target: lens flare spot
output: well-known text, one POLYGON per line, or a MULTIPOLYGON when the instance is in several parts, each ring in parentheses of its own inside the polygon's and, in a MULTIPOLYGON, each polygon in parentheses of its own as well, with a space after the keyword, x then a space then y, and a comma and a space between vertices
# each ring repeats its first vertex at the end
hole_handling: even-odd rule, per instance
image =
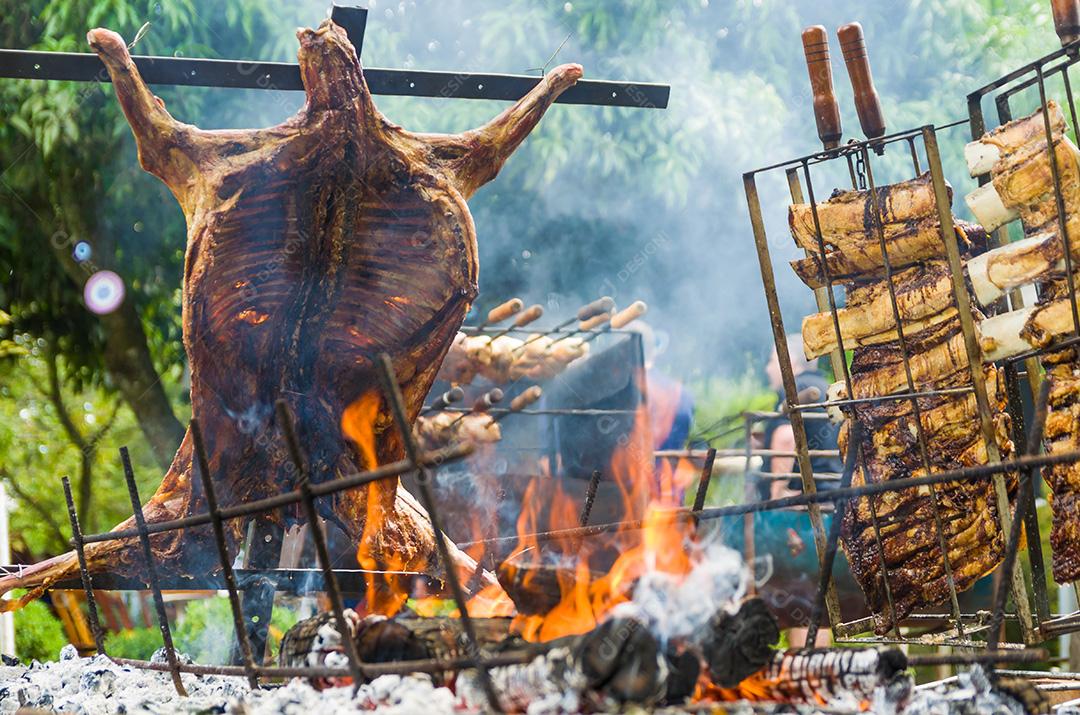
POLYGON ((89 278, 84 287, 84 300, 89 310, 100 315, 108 314, 115 311, 123 302, 125 295, 125 287, 123 281, 115 272, 104 270, 96 273, 89 278))

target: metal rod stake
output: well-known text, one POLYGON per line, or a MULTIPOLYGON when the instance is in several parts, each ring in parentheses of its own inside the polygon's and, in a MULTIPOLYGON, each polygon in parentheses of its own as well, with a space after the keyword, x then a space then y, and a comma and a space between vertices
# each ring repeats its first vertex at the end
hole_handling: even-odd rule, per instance
POLYGON ((175 689, 180 697, 187 697, 187 693, 181 679, 167 614, 158 580, 157 570, 140 498, 127 447, 122 445, 120 452, 126 482, 146 566, 166 656, 175 689))
POLYGON ((287 403, 280 398, 275 404, 278 421, 284 434, 290 457, 299 475, 298 486, 315 548, 317 557, 324 576, 324 583, 333 611, 336 625, 349 665, 349 671, 353 679, 354 694, 363 682, 363 673, 351 630, 345 618, 343 601, 333 569, 324 534, 319 523, 318 514, 310 484, 309 476, 297 437, 291 412, 287 403))
POLYGON ((235 633, 243 659, 243 663, 250 687, 254 689, 258 687, 258 682, 251 644, 247 633, 236 580, 224 532, 224 523, 220 513, 200 426, 197 419, 193 418, 189 424, 196 457, 196 464, 202 484, 211 520, 212 528, 233 617, 235 633))
POLYGON ((417 466, 416 482, 421 493, 421 498, 431 520, 435 541, 445 574, 460 616, 462 628, 468 641, 469 655, 477 659, 477 669, 481 685, 492 710, 502 713, 502 708, 488 669, 481 659, 485 656, 467 608, 467 601, 446 542, 447 538, 442 528, 432 489, 430 472, 422 464, 420 452, 415 440, 410 422, 405 411, 404 402, 389 355, 381 353, 378 360, 379 374, 387 400, 390 406, 405 449, 407 460, 417 466))
POLYGON ((62 482, 66 500, 69 518, 73 534, 73 540, 79 563, 80 575, 88 609, 88 617, 97 652, 102 655, 106 654, 104 639, 104 633, 101 627, 90 573, 88 569, 83 539, 69 478, 64 475, 62 482))

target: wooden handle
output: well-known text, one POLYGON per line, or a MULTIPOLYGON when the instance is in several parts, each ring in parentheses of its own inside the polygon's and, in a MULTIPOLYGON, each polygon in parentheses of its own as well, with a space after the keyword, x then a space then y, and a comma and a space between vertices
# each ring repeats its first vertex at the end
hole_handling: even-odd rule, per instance
POLYGON ((1070 44, 1080 38, 1080 0, 1052 0, 1052 11, 1056 32, 1063 46, 1070 44))
POLYGON ((604 312, 587 319, 580 322, 578 327, 579 331, 589 331, 598 328, 612 319, 612 314, 608 312, 604 312))
POLYGON ((830 60, 828 38, 826 28, 820 25, 814 25, 805 29, 802 34, 802 40, 813 96, 813 106, 818 135, 826 150, 839 146, 842 135, 842 128, 839 105, 835 94, 830 60))
POLYGON ((438 410, 448 405, 461 401, 465 394, 463 389, 459 386, 454 386, 445 392, 436 399, 432 406, 432 410, 438 410))
POLYGON ((642 301, 636 301, 622 311, 614 315, 611 319, 611 327, 614 329, 619 329, 624 327, 637 318, 645 314, 647 310, 647 305, 642 301))
POLYGON ((514 322, 514 327, 523 327, 540 318, 543 314, 543 307, 537 304, 518 314, 518 315, 514 322))
POLYGON ((579 321, 584 321, 603 313, 611 312, 615 306, 614 300, 609 296, 604 296, 596 300, 579 308, 576 316, 579 321))
POLYGON ((511 401, 509 410, 517 412, 536 402, 542 395, 542 389, 538 386, 532 386, 525 390, 511 401))
POLYGON ((867 139, 877 139, 886 133, 886 126, 878 95, 873 82, 862 26, 856 22, 841 26, 837 32, 842 52, 852 85, 856 107, 861 127, 867 139))
POLYGON ((504 394, 503 390, 499 388, 493 388, 476 400, 472 407, 472 412, 484 412, 494 405, 502 401, 504 394))
POLYGON ((521 299, 515 298, 505 302, 489 311, 485 324, 492 324, 501 322, 520 312, 524 305, 521 299))

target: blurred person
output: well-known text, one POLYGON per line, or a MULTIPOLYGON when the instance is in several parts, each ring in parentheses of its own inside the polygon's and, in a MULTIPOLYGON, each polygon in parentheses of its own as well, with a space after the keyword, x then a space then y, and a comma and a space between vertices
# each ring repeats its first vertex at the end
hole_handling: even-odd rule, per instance
MULTIPOLYGON (((787 611, 788 640, 792 647, 804 647, 807 634, 804 624, 812 609, 817 590, 817 557, 813 542, 813 531, 806 511, 770 511, 757 521, 756 538, 768 553, 788 553, 784 559, 774 560, 772 576, 762 588, 762 596, 775 610, 787 611)), ((825 402, 829 383, 815 362, 805 359, 801 335, 793 334, 786 338, 796 389, 804 402, 825 402)), ((784 416, 771 419, 765 425, 763 445, 766 449, 789 453, 796 452, 796 444, 789 417, 784 416)), ((808 450, 836 450, 839 426, 826 419, 804 419, 808 450)), ((789 479, 762 480, 762 499, 773 499, 800 494, 802 490, 801 478, 795 476, 789 479)), ((779 358, 775 346, 765 370, 770 387, 777 393, 776 411, 780 411, 786 404, 779 358)), ((794 456, 764 457, 762 473, 797 475, 798 465, 794 456)), ((842 472, 844 462, 838 457, 813 457, 810 462, 814 474, 842 472)), ((851 578, 845 565, 838 564, 835 572, 845 601, 859 597, 858 591, 842 587, 851 578)), ((826 623, 813 646, 828 646, 830 634, 826 623)), ((822 490, 836 487, 836 481, 816 481, 817 488, 822 490)), ((829 529, 832 514, 823 514, 824 528, 829 529)), ((805 413, 825 414, 824 408, 816 408, 805 413)))
MULTIPOLYGON (((825 402, 829 382, 815 362, 805 359, 801 335, 793 334, 786 337, 797 392, 805 397, 806 393, 816 391, 810 402, 825 402)), ((828 419, 804 419, 808 450, 836 450, 838 445, 839 426, 828 419)), ((766 423, 763 439, 764 449, 792 453, 797 449, 789 417, 772 418, 766 423)), ((777 394, 776 410, 780 411, 786 403, 778 354, 774 346, 765 370, 769 385, 777 394)), ((763 489, 762 497, 774 499, 801 493, 803 484, 797 476, 789 480, 771 480, 763 489)), ((798 472, 797 460, 792 456, 765 457, 762 471, 771 474, 794 474, 798 472)), ((841 473, 843 468, 842 458, 838 457, 813 457, 810 462, 814 473, 841 473)), ((818 489, 835 488, 836 481, 818 482, 818 489)), ((803 413, 825 414, 824 408, 816 408, 803 413)))

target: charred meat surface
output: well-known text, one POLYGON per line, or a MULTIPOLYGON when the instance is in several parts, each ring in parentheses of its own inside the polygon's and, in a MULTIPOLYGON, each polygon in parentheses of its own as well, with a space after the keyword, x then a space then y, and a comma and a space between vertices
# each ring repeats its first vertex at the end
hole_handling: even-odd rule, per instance
MULTIPOLYGON (((844 515, 840 534, 853 574, 864 592, 880 633, 919 607, 943 603, 949 596, 949 578, 940 543, 945 542, 951 574, 958 591, 966 590, 1001 561, 1005 549, 992 481, 983 480, 940 484, 935 489, 943 539, 938 534, 933 495, 925 488, 890 492, 855 500, 844 515), (895 614, 889 608, 890 595, 895 614)), ((855 404, 849 414, 864 425, 868 438, 861 445, 851 485, 881 482, 987 463, 988 454, 973 393, 920 398, 918 422, 910 400, 855 404), (926 440, 926 460, 919 446, 920 429, 926 440)), ((930 361, 911 360, 916 391, 927 391, 969 385, 970 376, 958 320, 954 319, 934 328, 905 336, 908 350, 915 357, 938 356, 930 361)), ((850 370, 857 394, 865 396, 887 394, 906 381, 898 341, 880 346, 856 349, 850 370)), ((1004 458, 1012 452, 1003 392, 995 367, 984 367, 984 376, 995 423, 995 444, 1004 458)), ((841 435, 841 451, 846 450, 846 432, 841 435)))
MULTIPOLYGON (((927 173, 909 181, 860 191, 839 191, 816 207, 793 205, 788 215, 793 238, 810 256, 792 265, 809 286, 822 285, 824 278, 818 235, 826 247, 824 262, 832 278, 841 277, 847 301, 834 317, 829 311, 807 316, 802 329, 805 357, 812 359, 843 347, 852 351, 849 385, 843 385, 844 394, 859 401, 844 408, 845 416, 863 424, 867 437, 859 446, 852 485, 876 483, 986 463, 990 457, 972 392, 919 399, 918 414, 908 399, 873 400, 914 390, 919 392, 971 386, 971 374, 950 272, 932 182, 927 173), (883 269, 886 252, 893 268, 891 280, 883 269)), ((1001 561, 1004 546, 992 483, 985 481, 939 485, 934 495, 924 488, 855 499, 843 516, 840 537, 854 576, 864 593, 880 634, 917 608, 942 603, 948 598, 950 577, 958 590, 966 590, 1001 561)), ((983 369, 996 424, 995 447, 1006 456, 1012 449, 994 367, 983 369)), ((983 228, 954 220, 958 245, 966 256, 985 250, 986 234, 983 228)), ((847 424, 841 434, 841 452, 846 452, 847 424)))
MULTIPOLYGON (((374 365, 379 353, 391 354, 410 418, 414 420, 477 290, 478 265, 475 229, 465 200, 492 178, 560 93, 575 83, 582 73, 579 65, 563 65, 549 72, 525 97, 483 127, 455 135, 417 134, 390 123, 375 107, 354 49, 341 28, 327 20, 317 30, 299 29, 299 62, 307 99, 303 109, 282 124, 265 129, 205 131, 175 120, 142 80, 121 37, 106 29, 93 29, 87 39, 105 65, 136 140, 141 165, 170 187, 186 216, 188 231, 184 273, 183 334, 191 372, 192 411, 202 424, 212 474, 223 506, 293 490, 298 480, 272 409, 277 399, 286 399, 295 417, 311 480, 319 482, 403 458, 403 448, 378 387, 374 365), (374 449, 366 452, 342 433, 345 409, 365 395, 379 402, 373 413, 374 449)), ((365 536, 378 560, 402 569, 430 568, 435 540, 426 512, 392 479, 319 501, 322 512, 358 542, 365 536), (382 526, 365 535, 365 520, 378 513, 382 526)), ((206 510, 193 474, 190 432, 145 510, 151 523, 206 510)), ((76 558, 70 553, 0 580, 0 593, 15 587, 40 587, 77 572, 76 558)), ((198 552, 199 532, 154 536, 154 550, 164 563, 198 552)), ((131 559, 129 543, 108 542, 88 548, 91 570, 120 568, 131 559)), ((458 552, 457 567, 471 571, 470 559, 458 552)), ((280 515, 287 522, 301 518, 298 510, 280 515)))

